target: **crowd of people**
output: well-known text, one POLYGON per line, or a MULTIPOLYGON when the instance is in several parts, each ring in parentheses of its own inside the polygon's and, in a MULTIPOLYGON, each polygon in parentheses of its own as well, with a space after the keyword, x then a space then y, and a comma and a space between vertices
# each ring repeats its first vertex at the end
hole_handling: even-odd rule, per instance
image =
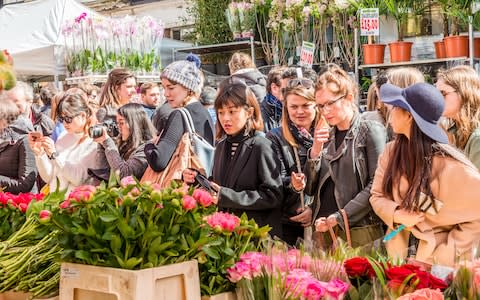
MULTIPOLYGON (((274 67, 266 77, 259 72, 248 54, 234 53, 229 64, 231 75, 218 86, 206 86, 199 59, 192 55, 166 66, 160 76, 161 86, 149 81, 138 86, 134 75, 126 69, 114 69, 103 86, 83 85, 72 87, 63 92, 47 87, 41 89, 36 100, 31 86, 23 82, 0 94, 0 185, 3 191, 14 193, 65 190, 69 191, 80 185, 101 183, 115 171, 120 178, 131 176, 141 179, 148 168, 160 173, 167 168, 188 126, 184 120, 184 111, 190 114, 195 132, 215 148, 209 185, 218 209, 240 215, 245 213, 259 224, 272 226, 271 233, 292 245, 309 233, 303 229, 314 226, 316 240, 326 246, 334 243, 332 232, 351 241, 352 246, 366 246, 396 229, 397 234, 386 244, 389 254, 396 257, 414 257, 421 262, 451 265, 456 258, 467 253, 473 242, 480 240, 480 212, 476 202, 480 197, 477 187, 480 182, 480 76, 469 66, 457 66, 437 73, 436 86, 426 83, 423 74, 415 68, 394 68, 378 75, 368 91, 367 112, 358 107, 358 85, 346 71, 333 64, 325 65, 318 73, 307 67, 274 67)), ((198 169, 188 168, 179 171, 185 184, 198 184, 198 169)))

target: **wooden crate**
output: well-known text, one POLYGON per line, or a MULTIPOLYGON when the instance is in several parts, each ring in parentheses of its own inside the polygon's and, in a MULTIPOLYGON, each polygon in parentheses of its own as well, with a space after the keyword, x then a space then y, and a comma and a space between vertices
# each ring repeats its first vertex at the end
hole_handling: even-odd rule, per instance
POLYGON ((211 296, 202 296, 202 299, 200 300, 237 300, 237 297, 235 293, 233 292, 227 292, 219 294, 218 294, 211 296))
MULTIPOLYGON (((30 300, 31 298, 31 294, 27 293, 19 292, 15 292, 9 291, 11 292, 0 293, 0 300, 30 300)), ((57 296, 55 297, 43 298, 39 299, 35 298, 31 300, 59 300, 59 297, 57 296)))
POLYGON ((194 260, 186 262, 141 270, 128 270, 68 263, 62 263, 61 269, 60 288, 60 300, 67 300, 154 300, 200 300, 200 288, 198 266, 197 261, 194 260))

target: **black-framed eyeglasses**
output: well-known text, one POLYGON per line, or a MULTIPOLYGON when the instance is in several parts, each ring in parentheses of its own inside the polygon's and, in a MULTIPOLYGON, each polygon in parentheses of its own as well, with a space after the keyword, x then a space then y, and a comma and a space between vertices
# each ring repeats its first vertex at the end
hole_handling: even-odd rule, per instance
POLYGON ((77 115, 71 116, 58 116, 58 121, 63 123, 64 122, 68 124, 71 124, 72 123, 74 118, 78 116, 78 113, 77 115))
POLYGON ((331 100, 330 100, 324 104, 317 104, 317 107, 318 109, 323 111, 324 110, 327 108, 329 108, 337 102, 341 100, 347 96, 347 94, 345 94, 335 99, 331 100))

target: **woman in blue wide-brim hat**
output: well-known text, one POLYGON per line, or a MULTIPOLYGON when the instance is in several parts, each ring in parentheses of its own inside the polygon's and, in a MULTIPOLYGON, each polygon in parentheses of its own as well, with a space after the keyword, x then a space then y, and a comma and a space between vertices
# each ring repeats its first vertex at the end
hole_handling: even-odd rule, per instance
POLYGON ((387 145, 379 160, 372 187, 370 201, 375 213, 386 223, 390 232, 402 225, 406 227, 386 243, 388 254, 393 257, 400 258, 412 257, 421 262, 429 264, 453 265, 457 256, 468 256, 473 242, 480 239, 480 207, 478 201, 480 194, 477 188, 480 183, 480 173, 462 153, 448 143, 447 135, 438 122, 444 110, 444 101, 442 95, 434 86, 424 83, 419 83, 403 89, 387 83, 380 88, 380 98, 389 108, 389 122, 397 136, 394 140, 387 145))

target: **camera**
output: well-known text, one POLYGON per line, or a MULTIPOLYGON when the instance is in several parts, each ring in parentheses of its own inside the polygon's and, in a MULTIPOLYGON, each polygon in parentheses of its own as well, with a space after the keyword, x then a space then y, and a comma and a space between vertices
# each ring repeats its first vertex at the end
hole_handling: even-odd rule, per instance
POLYGON ((93 139, 101 137, 103 134, 103 128, 106 128, 107 132, 107 134, 111 137, 117 137, 119 134, 119 130, 117 124, 113 121, 111 119, 100 124, 95 125, 89 128, 89 136, 93 139))

